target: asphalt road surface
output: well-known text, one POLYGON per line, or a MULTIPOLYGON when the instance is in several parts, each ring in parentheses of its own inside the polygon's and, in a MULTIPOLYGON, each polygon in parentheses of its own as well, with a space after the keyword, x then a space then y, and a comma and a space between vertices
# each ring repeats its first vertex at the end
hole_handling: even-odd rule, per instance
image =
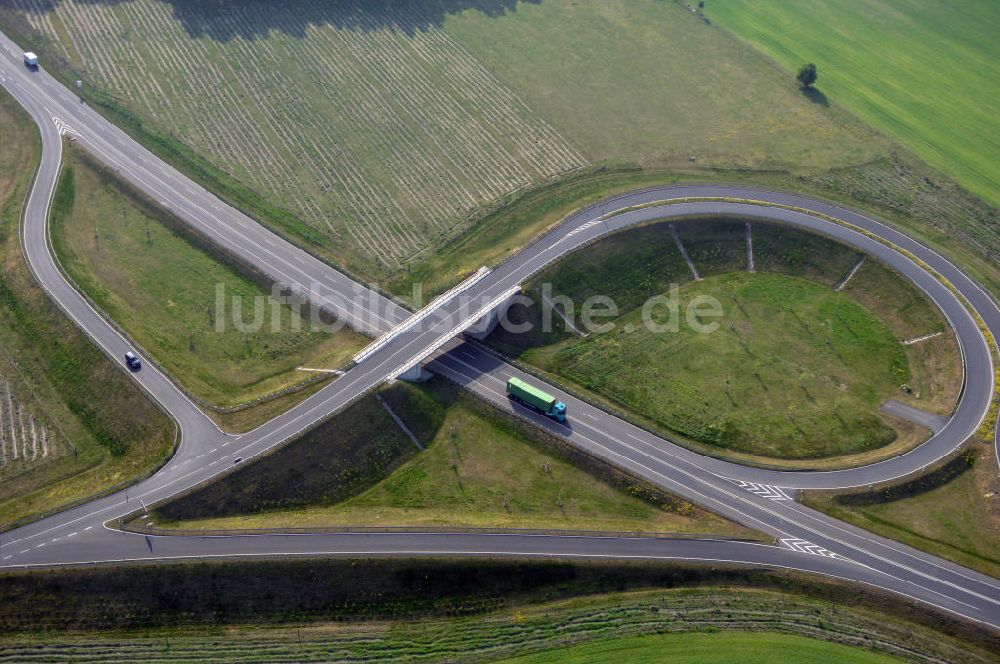
MULTIPOLYGON (((987 294, 946 259, 895 230, 849 210, 791 194, 720 185, 658 188, 625 194, 580 211, 415 325, 404 329, 342 377, 302 403, 252 432, 236 436, 222 433, 148 357, 144 370, 132 376, 177 420, 182 440, 175 456, 152 477, 125 491, 81 505, 4 534, 0 551, 0 567, 26 567, 135 560, 292 555, 437 555, 638 558, 737 563, 803 570, 875 586, 1000 629, 1000 581, 829 518, 794 502, 795 489, 845 487, 872 483, 914 472, 954 450, 977 428, 992 396, 992 363, 989 348, 977 324, 959 300, 910 256, 942 274, 981 316, 996 339, 1000 328, 1000 310, 987 294), (966 369, 962 398, 953 416, 929 441, 903 456, 865 467, 834 472, 782 472, 746 467, 696 454, 552 388, 567 403, 572 419, 564 426, 507 402, 502 383, 521 372, 479 345, 452 339, 462 326, 547 265, 605 233, 652 220, 719 214, 765 219, 826 233, 890 264, 923 289, 949 318, 961 347, 966 369), (475 533, 384 533, 189 537, 137 535, 106 525, 232 470, 236 456, 247 460, 295 437, 392 377, 437 346, 428 368, 584 449, 693 502, 775 537, 775 546, 735 541, 475 533), (759 204, 727 202, 722 199, 745 199, 798 208, 807 212, 759 204), (908 253, 898 252, 873 238, 884 238, 908 253)), ((132 344, 67 282, 56 264, 47 241, 46 218, 61 159, 61 133, 71 133, 83 147, 228 253, 376 337, 406 320, 410 313, 256 224, 152 155, 81 102, 44 71, 30 72, 21 65, 21 50, 0 35, 0 82, 29 112, 40 128, 44 154, 24 213, 23 244, 30 269, 57 304, 118 363, 132 344)))

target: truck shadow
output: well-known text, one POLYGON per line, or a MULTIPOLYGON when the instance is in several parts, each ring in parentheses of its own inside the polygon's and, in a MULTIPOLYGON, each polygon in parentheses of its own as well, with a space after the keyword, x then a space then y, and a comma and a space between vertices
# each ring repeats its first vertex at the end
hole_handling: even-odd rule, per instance
MULTIPOLYGON (((574 431, 572 421, 572 409, 568 408, 566 422, 561 423, 547 416, 527 405, 508 398, 504 389, 504 384, 511 375, 512 367, 498 357, 479 346, 468 342, 462 342, 456 346, 446 355, 440 356, 428 365, 429 369, 448 378, 460 386, 475 393, 490 392, 484 396, 500 405, 508 403, 515 415, 529 420, 536 425, 552 434, 563 437, 570 435, 574 431), (487 377, 493 380, 483 380, 487 377)), ((566 403, 569 396, 540 380, 518 372, 517 376, 529 381, 533 380, 545 390, 566 403)))

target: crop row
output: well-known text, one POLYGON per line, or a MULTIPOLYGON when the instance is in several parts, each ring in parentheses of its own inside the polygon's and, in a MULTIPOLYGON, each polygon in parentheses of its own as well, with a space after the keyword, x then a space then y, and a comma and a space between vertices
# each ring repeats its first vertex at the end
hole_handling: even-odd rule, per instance
POLYGON ((871 624, 860 614, 837 612, 810 600, 707 590, 684 595, 677 593, 668 598, 625 599, 625 606, 608 606, 595 610, 554 608, 553 613, 539 616, 537 612, 486 616, 475 620, 427 621, 415 627, 403 624, 388 630, 375 626, 353 626, 332 630, 328 625, 275 629, 258 636, 245 629, 231 633, 169 634, 125 640, 64 638, 65 643, 33 642, 9 646, 0 651, 0 661, 62 662, 67 661, 112 662, 141 659, 146 662, 221 661, 475 661, 562 648, 579 643, 634 635, 733 629, 789 633, 862 647, 924 661, 936 661, 954 645, 927 643, 927 633, 905 635, 904 628, 891 623, 871 624))
POLYGON ((525 185, 585 164, 585 158, 444 30, 428 26, 417 7, 397 3, 369 11, 351 3, 277 3, 234 4, 223 11, 192 12, 185 20, 198 22, 195 39, 172 13, 171 4, 145 0, 119 4, 66 0, 54 6, 41 0, 14 0, 36 30, 59 42, 100 88, 204 154, 229 173, 277 201, 337 244, 351 243, 356 250, 389 266, 448 237, 459 220, 477 207, 525 185))
POLYGON ((0 468, 6 468, 12 464, 19 462, 23 464, 37 461, 49 457, 52 434, 47 426, 24 408, 23 404, 17 400, 6 380, 0 377, 0 468))

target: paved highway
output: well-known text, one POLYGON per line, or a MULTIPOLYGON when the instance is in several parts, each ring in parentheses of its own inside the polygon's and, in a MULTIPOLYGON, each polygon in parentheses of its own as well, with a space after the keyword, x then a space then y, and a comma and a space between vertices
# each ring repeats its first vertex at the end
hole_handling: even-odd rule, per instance
POLYGON ((0 82, 20 100, 27 95, 37 103, 39 114, 34 117, 54 126, 62 133, 79 138, 89 151, 125 179, 188 225, 199 234, 235 258, 255 267, 268 279, 302 293, 310 293, 325 307, 360 331, 375 336, 403 318, 408 313, 390 300, 363 286, 263 227, 163 162, 93 110, 43 70, 30 72, 21 64, 22 50, 0 32, 0 78, 0 82))
MULTIPOLYGON (((995 335, 1000 328, 1000 312, 991 298, 948 261, 903 235, 861 215, 796 195, 722 186, 656 188, 629 194, 580 211, 417 325, 403 331, 345 375, 293 409, 247 435, 233 436, 221 433, 167 377, 148 364, 135 380, 177 420, 182 438, 177 454, 154 476, 129 490, 86 504, 5 534, 0 552, 2 567, 219 556, 428 554, 635 557, 735 562, 806 570, 881 587, 1000 628, 1000 582, 834 520, 793 502, 795 488, 862 485, 912 472, 952 451, 976 428, 992 395, 991 354, 977 325, 955 296, 909 257, 853 229, 824 218, 835 218, 895 243, 949 279, 978 312, 995 335), (723 213, 763 218, 827 233, 891 264, 925 290, 951 320, 966 362, 965 387, 959 408, 941 431, 910 454, 864 468, 826 473, 784 473, 740 466, 698 455, 561 393, 573 416, 566 428, 528 411, 516 412, 602 458, 735 520, 775 536, 776 547, 737 542, 453 533, 266 535, 250 537, 147 537, 114 530, 104 525, 230 470, 234 456, 249 458, 294 437, 412 364, 428 348, 445 343, 429 367, 509 410, 501 382, 520 372, 478 345, 451 340, 458 325, 550 263, 602 234, 649 220, 723 213), (657 203, 692 198, 749 199, 810 210, 813 214, 756 204, 713 201, 657 203), (648 207, 608 215, 640 204, 648 207)), ((43 72, 29 72, 20 66, 20 48, 0 37, 0 81, 39 123, 43 146, 42 162, 25 211, 23 242, 30 268, 58 304, 117 362, 130 342, 66 282, 51 254, 46 235, 47 210, 58 172, 62 144, 59 135, 69 124, 81 144, 210 240, 271 277, 309 295, 362 330, 377 336, 406 319, 408 312, 263 229, 148 153, 43 72)))

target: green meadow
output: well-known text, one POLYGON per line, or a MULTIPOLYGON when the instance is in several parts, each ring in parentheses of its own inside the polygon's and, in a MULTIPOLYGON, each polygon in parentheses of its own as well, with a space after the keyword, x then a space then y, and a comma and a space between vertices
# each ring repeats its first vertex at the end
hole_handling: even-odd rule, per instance
POLYGON ((819 73, 817 88, 833 104, 842 105, 890 136, 897 138, 927 162, 994 205, 1000 204, 1000 118, 995 110, 1000 107, 1000 48, 1000 3, 989 0, 946 2, 927 0, 862 0, 848 3, 817 0, 719 0, 707 2, 707 16, 761 49, 791 71, 808 62, 816 63, 819 73))
POLYGON ((849 664, 887 664, 903 661, 896 658, 839 644, 792 635, 761 632, 730 632, 726 633, 696 633, 647 635, 600 641, 504 660, 507 664, 579 664, 615 660, 641 664, 720 664, 738 661, 744 664, 767 664, 779 658, 786 658, 801 664, 823 664, 834 661, 849 664))

